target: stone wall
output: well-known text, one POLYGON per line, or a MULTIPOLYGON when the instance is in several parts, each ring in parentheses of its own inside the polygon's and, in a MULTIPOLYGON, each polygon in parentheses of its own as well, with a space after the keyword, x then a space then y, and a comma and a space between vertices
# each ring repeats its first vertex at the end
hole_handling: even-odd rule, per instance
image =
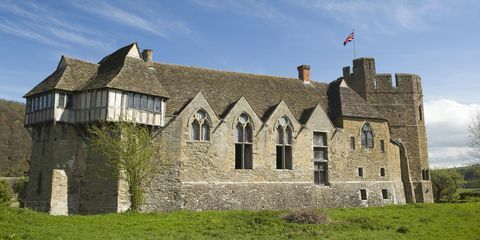
POLYGON ((119 211, 118 200, 118 183, 112 178, 111 169, 106 169, 104 158, 93 152, 87 147, 86 129, 81 126, 57 123, 56 125, 40 125, 33 128, 32 141, 32 150, 26 203, 27 207, 40 211, 51 212, 64 212, 61 194, 66 194, 68 214, 87 213, 114 212, 119 211), (63 188, 65 180, 67 184, 67 189, 63 188), (62 205, 61 210, 57 210, 60 205, 62 205))
POLYGON ((344 128, 340 129, 335 128, 321 107, 316 107, 306 125, 299 124, 285 103, 281 102, 264 122, 259 118, 244 98, 240 99, 221 120, 211 108, 203 94, 199 94, 185 107, 181 113, 170 120, 160 137, 160 142, 169 142, 167 146, 160 144, 165 147, 167 154, 164 163, 159 165, 159 173, 151 183, 143 210, 148 211, 160 211, 182 209, 196 210, 229 209, 291 209, 307 207, 349 207, 406 203, 401 175, 399 147, 391 142, 389 128, 386 121, 369 121, 375 133, 376 146, 372 149, 361 148, 360 137, 360 130, 365 120, 352 118, 342 119, 344 128), (238 117, 243 113, 249 114, 253 126, 253 169, 235 169, 235 128, 238 117), (293 132, 293 170, 276 170, 276 128, 277 120, 285 115, 292 122, 293 132), (324 186, 314 184, 313 174, 314 170, 312 141, 314 131, 327 132, 328 146, 328 185, 324 186), (191 129, 192 117, 199 109, 206 112, 211 125, 211 141, 191 141, 191 129), (350 136, 356 136, 357 144, 355 151, 350 149, 350 136), (368 200, 360 200, 360 189, 366 189, 368 200), (364 168, 364 177, 359 177, 357 171, 360 166, 364 168), (380 151, 379 140, 385 141, 385 151, 380 151), (388 199, 383 199, 382 189, 388 190, 388 199), (380 167, 386 168, 386 176, 380 176, 380 167))

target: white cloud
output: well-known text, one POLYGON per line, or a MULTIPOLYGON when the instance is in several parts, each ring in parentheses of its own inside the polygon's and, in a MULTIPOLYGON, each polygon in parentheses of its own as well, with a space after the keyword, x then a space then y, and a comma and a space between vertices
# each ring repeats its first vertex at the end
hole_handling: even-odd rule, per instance
POLYGON ((448 99, 427 100, 424 104, 425 117, 427 132, 430 165, 434 167, 451 166, 457 166, 472 163, 467 153, 470 151, 469 144, 469 139, 468 126, 471 125, 474 114, 480 111, 480 104, 464 104, 448 99))
POLYGON ((168 37, 173 34, 182 35, 187 35, 193 32, 191 29, 181 22, 177 21, 169 21, 161 19, 158 15, 152 16, 140 16, 135 14, 131 11, 124 10, 105 2, 97 1, 87 1, 85 2, 79 2, 75 3, 75 6, 84 11, 92 13, 121 24, 143 30, 161 37, 168 37))

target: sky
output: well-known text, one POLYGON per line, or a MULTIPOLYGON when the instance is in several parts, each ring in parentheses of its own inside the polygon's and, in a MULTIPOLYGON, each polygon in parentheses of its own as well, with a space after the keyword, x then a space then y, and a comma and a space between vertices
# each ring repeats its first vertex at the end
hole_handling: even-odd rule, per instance
POLYGON ((103 0, 81 1, 23 1, 1 0, 0 8, 0 98, 21 101, 24 94, 55 70, 62 54, 94 62, 124 46, 136 41, 142 49, 154 49, 154 61, 224 70, 293 77, 297 76, 296 65, 311 64, 311 76, 315 81, 330 82, 342 75, 342 67, 350 65, 354 54, 353 43, 343 47, 343 40, 355 29, 355 57, 375 57, 377 73, 415 73, 422 77, 430 165, 434 168, 469 164, 473 161, 468 156, 469 135, 467 130, 473 116, 480 108, 480 76, 477 72, 480 52, 478 41, 480 37, 480 0, 424 0, 420 1, 358 0, 333 1, 311 0, 211 0, 107 1, 103 0))

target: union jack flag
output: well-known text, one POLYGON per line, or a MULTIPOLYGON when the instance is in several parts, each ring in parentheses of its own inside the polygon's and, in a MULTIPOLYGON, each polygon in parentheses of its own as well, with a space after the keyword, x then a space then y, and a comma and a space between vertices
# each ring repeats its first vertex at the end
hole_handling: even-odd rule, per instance
POLYGON ((350 33, 352 34, 349 34, 343 43, 343 44, 345 47, 347 43, 352 41, 353 39, 354 41, 354 32, 350 33))

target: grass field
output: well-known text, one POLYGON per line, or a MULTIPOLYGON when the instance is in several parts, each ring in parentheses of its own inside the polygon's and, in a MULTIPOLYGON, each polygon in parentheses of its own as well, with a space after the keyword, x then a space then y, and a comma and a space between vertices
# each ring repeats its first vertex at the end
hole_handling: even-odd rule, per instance
POLYGON ((480 203, 466 203, 462 204, 425 204, 349 209, 331 209, 327 211, 331 220, 329 224, 321 225, 288 223, 279 216, 286 212, 274 211, 220 211, 190 212, 184 211, 168 213, 148 214, 116 214, 81 216, 52 216, 23 209, 5 208, 0 208, 0 238, 5 239, 292 239, 429 239, 480 239, 480 203))

